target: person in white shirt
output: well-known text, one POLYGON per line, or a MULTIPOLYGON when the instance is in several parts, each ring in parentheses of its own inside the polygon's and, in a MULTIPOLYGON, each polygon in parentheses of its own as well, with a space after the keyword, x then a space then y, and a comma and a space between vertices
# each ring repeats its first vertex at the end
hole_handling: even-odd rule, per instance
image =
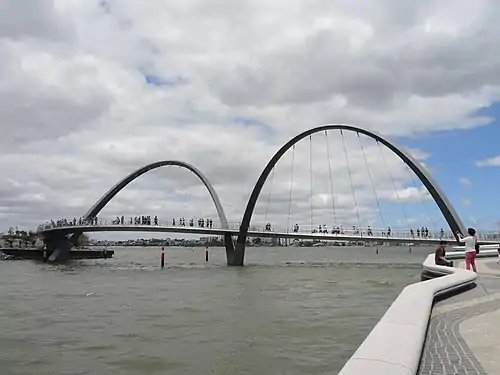
POLYGON ((500 246, 497 250, 498 254, 498 258, 497 263, 499 263, 500 265, 500 246))
POLYGON ((457 233, 460 242, 464 243, 465 247, 465 255, 466 269, 470 271, 471 265, 473 270, 473 271, 477 273, 475 261, 476 257, 476 248, 475 250, 477 240, 476 237, 476 231, 472 228, 468 228, 467 232, 469 236, 463 237, 461 233, 457 233))

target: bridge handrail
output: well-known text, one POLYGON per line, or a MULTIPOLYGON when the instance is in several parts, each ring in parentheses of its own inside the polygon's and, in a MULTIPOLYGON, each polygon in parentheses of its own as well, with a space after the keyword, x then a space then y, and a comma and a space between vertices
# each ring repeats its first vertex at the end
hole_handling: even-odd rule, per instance
MULTIPOLYGON (((295 232, 288 230, 274 227, 273 230, 266 230, 264 226, 252 226, 249 228, 251 232, 270 233, 286 233, 309 234, 313 233, 319 235, 353 235, 360 236, 360 238, 371 237, 380 237, 413 239, 426 238, 441 238, 429 232, 429 237, 420 237, 414 236, 412 237, 408 231, 391 231, 390 235, 386 232, 374 230, 370 236, 364 231, 356 231, 351 229, 334 233, 330 230, 326 233, 321 233, 304 230, 299 230, 299 232, 295 232)), ((168 222, 160 222, 157 224, 143 224, 117 223, 112 220, 100 220, 97 224, 85 223, 73 225, 74 224, 62 225, 43 225, 39 226, 38 231, 42 231, 55 228, 62 229, 76 227, 90 227, 88 228, 103 226, 122 226, 127 227, 131 226, 152 227, 185 228, 225 229, 218 226, 209 227, 205 225, 206 226, 201 227, 197 225, 191 226, 187 224, 185 225, 172 225, 168 222)), ((238 230, 240 226, 229 224, 229 229, 234 230, 238 230)), ((452 238, 451 234, 441 237, 444 239, 450 239, 452 238)))
MULTIPOLYGON (((500 231, 478 231, 478 237, 486 239, 493 238, 500 238, 500 231)), ((397 228, 391 228, 391 233, 396 234, 401 234, 405 237, 411 237, 411 232, 410 228, 401 229, 396 227, 397 228)), ((299 224, 299 232, 310 232, 318 229, 318 226, 307 224, 299 224)), ((112 219, 104 218, 106 219, 98 218, 98 225, 122 225, 116 222, 116 218, 112 219)), ((436 228, 431 228, 428 232, 430 237, 439 237, 442 233, 436 228)), ((286 232, 287 230, 285 226, 275 225, 271 225, 272 231, 281 232, 286 232)), ((158 225, 172 226, 172 219, 159 219, 158 225)), ((256 229, 265 231, 265 224, 261 223, 257 223, 250 226, 254 231, 256 229)), ((387 232, 387 228, 371 227, 373 234, 387 232)), ((230 229, 239 229, 241 222, 228 222, 230 229)), ((454 238, 453 234, 449 231, 443 231, 443 238, 454 238)), ((357 228, 363 235, 367 235, 369 227, 362 227, 357 228)), ((331 225, 326 227, 330 233, 334 228, 339 229, 343 226, 331 225)), ((341 229, 345 232, 352 232, 353 230, 351 226, 347 226, 341 229)), ((123 225, 129 225, 131 217, 126 217, 123 225)), ((40 224, 39 227, 44 227, 51 224, 49 221, 48 223, 40 224)), ((194 221, 196 227, 199 217, 193 217, 194 221)), ((413 231, 414 237, 417 237, 417 227, 413 231)), ((73 220, 68 220, 68 226, 71 226, 73 220)), ((95 225, 88 222, 89 221, 84 221, 85 224, 91 225, 95 225)), ((176 220, 176 226, 180 226, 177 218, 176 220)), ((288 229, 289 233, 293 231, 293 227, 288 229)), ((186 219, 186 226, 189 225, 188 219, 186 219)), ((142 226, 147 224, 138 224, 142 226)), ((58 225, 62 227, 66 225, 58 225)))
POLYGON ((340 371, 339 375, 385 374, 390 375, 412 375, 417 373, 434 299, 439 296, 475 283, 477 276, 474 272, 456 268, 434 265, 434 254, 430 254, 423 263, 423 270, 441 274, 446 276, 412 284, 405 287, 364 341, 340 371))
MULTIPOLYGON (((329 234, 361 235, 362 237, 375 236, 384 237, 417 238, 433 238, 454 239, 453 234, 449 232, 444 232, 442 236, 439 231, 429 231, 428 236, 417 236, 414 231, 413 236, 409 230, 392 229, 389 237, 388 230, 373 227, 371 235, 368 234, 367 228, 351 229, 342 229, 342 232, 332 233, 333 227, 329 227, 326 233, 317 233, 320 234, 329 234)), ((43 224, 38 227, 38 231, 43 231, 44 229, 57 228, 65 228, 75 226, 86 226, 90 227, 97 226, 121 225, 124 226, 137 225, 146 226, 155 224, 140 224, 131 223, 128 219, 122 224, 113 219, 98 219, 97 224, 88 222, 78 223, 75 225, 71 222, 65 225, 61 225, 43 224)), ((293 230, 274 225, 270 231, 271 232, 286 233, 294 233, 293 230)), ((249 227, 250 231, 268 232, 265 227, 265 224, 257 224, 249 227)), ((299 234, 312 233, 317 227, 312 228, 307 225, 299 227, 299 234)), ((174 227, 171 220, 159 220, 157 226, 174 227)), ((239 230, 240 222, 228 222, 228 229, 239 230)), ((182 226, 176 223, 175 227, 190 227, 189 222, 182 226)), ((484 238, 492 239, 495 238, 495 235, 490 235, 484 238)), ((213 228, 219 228, 216 222, 213 228)), ((193 227, 198 227, 196 220, 193 227)), ((204 228, 208 228, 205 224, 204 228)), ((481 240, 484 237, 480 236, 481 240)))

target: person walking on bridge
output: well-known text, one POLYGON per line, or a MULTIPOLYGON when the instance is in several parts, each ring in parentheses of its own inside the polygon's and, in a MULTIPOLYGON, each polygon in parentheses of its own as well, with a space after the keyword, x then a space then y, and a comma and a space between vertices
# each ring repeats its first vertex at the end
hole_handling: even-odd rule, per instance
POLYGON ((465 254, 466 270, 470 270, 472 264, 473 271, 477 273, 475 261, 476 257, 476 242, 477 242, 475 229, 469 227, 467 231, 469 236, 463 237, 460 232, 457 232, 458 237, 460 242, 464 243, 465 247, 465 254))

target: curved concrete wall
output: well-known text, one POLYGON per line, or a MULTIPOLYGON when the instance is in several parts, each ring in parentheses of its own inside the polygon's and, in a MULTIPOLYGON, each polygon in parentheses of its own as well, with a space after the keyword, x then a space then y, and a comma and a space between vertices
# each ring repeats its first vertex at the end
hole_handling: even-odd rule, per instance
MULTIPOLYGON (((490 257, 494 257, 498 255, 498 250, 497 252, 498 245, 494 245, 494 249, 489 248, 485 249, 484 250, 482 245, 480 248, 480 253, 476 255, 479 258, 490 257)), ((451 252, 446 252, 446 258, 451 260, 460 259, 464 260, 465 258, 465 252, 463 251, 453 251, 451 252)))
POLYGON ((384 315, 339 373, 341 375, 413 375, 417 373, 433 303, 435 297, 464 287, 473 284, 478 277, 475 273, 461 269, 434 265, 434 254, 430 254, 422 264, 425 271, 447 275, 442 277, 409 285, 403 290, 384 315))

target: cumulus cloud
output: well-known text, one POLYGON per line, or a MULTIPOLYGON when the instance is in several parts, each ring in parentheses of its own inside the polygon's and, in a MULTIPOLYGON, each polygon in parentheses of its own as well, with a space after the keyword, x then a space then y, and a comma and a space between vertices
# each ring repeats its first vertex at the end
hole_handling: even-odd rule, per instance
MULTIPOLYGON (((111 0, 96 2, 79 0, 33 1, 7 0, 0 5, 0 96, 1 134, 0 226, 34 226, 50 218, 80 216, 114 183, 142 165, 159 160, 180 159, 194 164, 213 181, 231 221, 237 226, 252 188, 269 158, 290 138, 306 129, 325 123, 354 123, 391 137, 412 136, 442 130, 468 128, 489 123, 491 119, 476 113, 500 98, 500 71, 497 52, 499 30, 497 3, 484 0, 464 3, 423 1, 413 4, 391 0, 334 2, 296 0, 292 1, 153 1, 111 0)), ((309 224, 313 207, 313 223, 393 225, 392 204, 428 204, 428 195, 419 182, 394 155, 362 136, 362 150, 356 134, 345 134, 344 141, 349 152, 346 160, 338 130, 307 137, 284 156, 265 186, 256 209, 255 223, 270 220, 284 227, 288 221, 309 224), (377 206, 389 207, 384 221, 377 206), (329 145, 330 163, 328 163, 326 141, 329 145)), ((157 214, 163 217, 215 217, 215 210, 199 181, 187 172, 174 167, 153 171, 131 184, 104 209, 102 216, 157 214)), ((406 150, 419 160, 428 160, 426 151, 406 150)))
POLYGON ((463 186, 468 186, 472 185, 472 182, 468 179, 464 177, 461 177, 459 180, 460 184, 465 185, 463 186))
POLYGON ((497 157, 493 157, 482 160, 476 162, 476 165, 479 167, 496 167, 500 166, 500 156, 495 156, 497 157))
POLYGON ((466 207, 470 206, 471 205, 471 201, 468 199, 464 198, 463 200, 462 198, 462 205, 466 207))
POLYGON ((428 153, 423 151, 419 149, 406 147, 402 147, 403 150, 408 154, 418 161, 423 165, 425 164, 424 162, 427 158, 428 160, 429 155, 428 153))
POLYGON ((72 36, 72 30, 69 22, 54 8, 51 0, 41 0, 34 2, 27 0, 23 0, 11 1, 3 1, 0 5, 0 12, 3 16, 0 19, 0 38, 4 38, 14 40, 18 40, 27 38, 40 39, 65 40, 72 36))

